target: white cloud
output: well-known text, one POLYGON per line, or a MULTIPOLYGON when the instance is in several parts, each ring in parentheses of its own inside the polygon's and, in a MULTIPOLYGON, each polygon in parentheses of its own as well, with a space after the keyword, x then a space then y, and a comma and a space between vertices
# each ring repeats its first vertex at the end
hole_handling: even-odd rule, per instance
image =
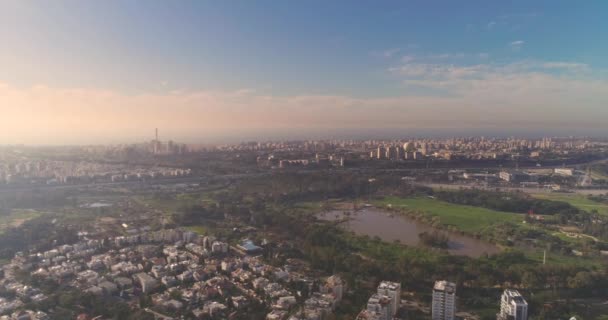
POLYGON ((377 57, 386 58, 390 58, 394 56, 402 50, 399 48, 393 48, 391 49, 384 50, 382 51, 378 51, 372 52, 372 55, 377 57))
POLYGON ((55 88, 47 86, 18 87, 0 83, 0 105, 2 109, 0 143, 104 142, 108 140, 137 141, 154 127, 161 128, 171 136, 205 137, 214 132, 232 133, 241 130, 254 128, 294 130, 298 129, 327 130, 334 128, 362 128, 385 127, 430 128, 439 127, 462 128, 482 128, 486 126, 520 127, 605 128, 605 121, 608 117, 608 79, 594 76, 585 64, 573 62, 522 61, 503 65, 484 63, 472 65, 460 65, 445 63, 422 63, 417 59, 404 62, 390 69, 396 80, 403 83, 402 91, 391 96, 370 98, 362 98, 343 95, 271 95, 250 89, 227 91, 181 91, 132 95, 110 90, 75 88, 55 88))
POLYGON ((504 124, 514 121, 535 120, 546 125, 559 122, 600 126, 598 119, 608 117, 608 108, 603 107, 608 103, 608 80, 594 77, 585 64, 576 63, 521 61, 505 65, 483 64, 465 66, 449 64, 436 64, 412 63, 391 68, 389 69, 404 85, 404 89, 413 92, 423 92, 430 97, 450 97, 448 105, 469 115, 475 110, 481 115, 491 113, 490 117, 498 123, 501 119, 505 120, 504 124), (573 69, 578 70, 576 74, 565 72, 555 72, 547 68, 573 69))
POLYGON ((407 56, 403 56, 401 60, 404 63, 408 63, 415 60, 415 57, 410 55, 405 55, 407 56))
POLYGON ((517 40, 517 41, 510 42, 510 44, 509 45, 513 47, 519 47, 524 45, 525 41, 521 40, 517 40))
POLYGON ((542 64, 542 67, 548 69, 557 69, 575 71, 589 71, 589 65, 583 63, 567 62, 546 62, 542 64))
POLYGON ((444 53, 440 54, 436 54, 427 56, 431 59, 460 59, 464 58, 469 55, 463 53, 444 53))

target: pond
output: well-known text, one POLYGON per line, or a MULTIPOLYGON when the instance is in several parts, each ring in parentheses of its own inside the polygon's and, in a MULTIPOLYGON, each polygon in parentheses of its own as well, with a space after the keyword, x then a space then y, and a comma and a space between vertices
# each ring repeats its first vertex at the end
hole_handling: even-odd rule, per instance
MULTIPOLYGON (((343 225, 349 230, 361 235, 366 235, 372 237, 378 237, 383 240, 389 242, 393 242, 397 240, 401 243, 410 246, 415 246, 419 245, 419 234, 423 232, 431 232, 438 229, 410 218, 399 215, 393 214, 374 208, 367 208, 356 211, 345 212, 336 210, 318 214, 318 218, 327 221, 335 221, 348 219, 343 225)), ((485 253, 492 254, 500 252, 500 249, 496 246, 487 242, 468 236, 441 230, 449 236, 448 250, 451 254, 478 257, 485 253)))

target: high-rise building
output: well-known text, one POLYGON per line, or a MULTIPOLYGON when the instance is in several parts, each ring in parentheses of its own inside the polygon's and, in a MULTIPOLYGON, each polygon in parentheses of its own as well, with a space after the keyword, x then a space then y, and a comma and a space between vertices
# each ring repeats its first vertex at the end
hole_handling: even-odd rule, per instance
POLYGON ((404 142, 403 148, 405 152, 412 152, 416 150, 416 147, 414 142, 406 142, 405 144, 404 142))
POLYGON ((366 310, 370 313, 377 315, 378 319, 385 320, 392 320, 393 316, 391 308, 391 300, 388 296, 377 294, 373 294, 368 301, 366 310))
POLYGON ((337 275, 332 275, 334 276, 329 277, 325 283, 325 284, 321 285, 321 293, 333 295, 336 301, 341 301, 343 296, 344 288, 344 283, 341 278, 337 275))
POLYGON ((506 289, 503 293, 501 299, 501 308, 500 312, 497 316, 498 320, 528 320, 528 304, 521 294, 516 290, 506 289))
POLYGON ((382 146, 378 146, 376 155, 378 159, 385 159, 386 155, 386 149, 382 146))
POLYGON ((455 318, 456 306, 456 284, 446 281, 436 281, 434 285, 432 299, 432 320, 452 320, 455 318))
POLYGON ((390 305, 391 317, 395 315, 399 309, 401 298, 401 284, 393 282, 386 281, 382 281, 376 290, 379 295, 387 296, 390 300, 390 305))

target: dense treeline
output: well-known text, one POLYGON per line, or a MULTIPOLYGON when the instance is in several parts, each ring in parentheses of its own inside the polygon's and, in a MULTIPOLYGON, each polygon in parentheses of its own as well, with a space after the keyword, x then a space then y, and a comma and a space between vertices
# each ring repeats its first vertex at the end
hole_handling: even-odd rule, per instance
POLYGON ((588 195, 588 199, 594 201, 608 204, 608 192, 604 195, 588 195))
MULTIPOLYGON (((558 315, 542 309, 543 305, 551 300, 570 298, 574 297, 578 298, 606 296, 608 292, 607 270, 603 267, 596 269, 573 265, 544 265, 531 261, 522 253, 514 251, 474 259, 466 257, 437 254, 418 248, 412 248, 363 237, 355 237, 333 226, 324 225, 310 227, 302 247, 314 266, 327 272, 341 272, 354 288, 361 284, 354 279, 371 279, 372 282, 387 279, 401 282, 405 288, 424 296, 435 279, 448 279, 454 281, 463 289, 462 302, 469 307, 482 307, 495 304, 500 294, 501 287, 517 287, 529 296, 533 314, 542 314, 541 319, 553 319, 558 315), (533 293, 543 293, 537 299, 533 293)), ((363 304, 365 298, 357 296, 358 302, 363 304)))
POLYGON ((444 201, 458 204, 476 206, 506 212, 526 213, 532 210, 535 214, 550 215, 562 215, 571 218, 582 213, 582 211, 566 202, 540 199, 536 199, 524 194, 517 193, 495 192, 473 189, 462 189, 454 191, 440 191, 433 193, 437 198, 444 201))
POLYGON ((60 207, 66 205, 74 205, 74 198, 71 198, 72 193, 65 190, 50 190, 32 189, 32 190, 4 192, 0 195, 0 214, 9 213, 11 209, 20 208, 39 208, 60 207))
POLYGON ((69 243, 73 243, 78 240, 77 231, 64 226, 58 226, 51 223, 52 218, 48 217, 40 217, 24 222, 21 226, 9 228, 0 233, 0 258, 5 259, 9 259, 13 257, 16 252, 28 249, 41 250, 48 250, 54 245, 59 245, 69 243))

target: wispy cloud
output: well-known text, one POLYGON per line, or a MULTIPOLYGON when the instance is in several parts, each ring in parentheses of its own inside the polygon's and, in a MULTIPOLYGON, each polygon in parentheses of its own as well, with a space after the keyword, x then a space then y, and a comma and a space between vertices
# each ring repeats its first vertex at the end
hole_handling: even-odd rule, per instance
POLYGON ((390 58, 394 56, 402 50, 399 48, 390 48, 392 49, 388 49, 380 51, 375 51, 370 54, 373 56, 384 58, 390 58))
POLYGON ((572 62, 546 62, 542 64, 542 67, 548 69, 557 69, 577 71, 587 71, 590 69, 588 64, 572 62))
POLYGON ((435 127, 478 128, 491 124, 495 126, 559 126, 577 128, 605 128, 605 121, 608 117, 608 78, 594 77, 592 71, 585 71, 585 64, 575 62, 525 61, 502 65, 487 63, 460 65, 449 63, 422 63, 415 59, 390 68, 390 72, 403 86, 402 92, 390 96, 374 98, 363 98, 341 95, 271 95, 250 89, 230 91, 182 91, 170 93, 149 93, 134 95, 109 90, 78 88, 57 88, 46 86, 23 88, 0 83, 0 105, 5 106, 0 122, 3 133, 0 137, 0 143, 50 143, 58 141, 77 143, 121 139, 140 140, 141 134, 157 126, 176 136, 206 136, 211 132, 232 132, 247 128, 288 129, 399 127, 424 128, 435 127), (580 73, 561 72, 562 69, 581 69, 580 73))
POLYGON ((530 12, 532 13, 524 13, 506 14, 500 15, 489 21, 484 25, 485 29, 489 31, 494 30, 502 30, 513 31, 518 30, 527 26, 534 22, 534 20, 541 16, 539 13, 530 12))
POLYGON ((517 40, 509 43, 509 47, 515 52, 517 52, 521 50, 525 43, 525 41, 521 40, 517 40))
POLYGON ((404 63, 408 63, 415 60, 415 57, 411 55, 406 55, 402 57, 401 60, 404 63))
POLYGON ((549 62, 524 60, 508 64, 497 64, 487 63, 471 65, 458 65, 443 63, 412 63, 393 67, 388 70, 403 84, 405 90, 415 95, 422 95, 437 98, 448 98, 446 104, 463 113, 470 114, 477 112, 476 117, 484 115, 500 123, 499 118, 516 120, 518 116, 514 113, 526 114, 517 121, 535 120, 546 125, 553 123, 563 123, 601 127, 595 117, 608 117, 608 108, 603 107, 608 101, 608 80, 595 76, 587 64, 572 62, 549 62))
POLYGON ((433 54, 428 56, 429 58, 434 59, 461 59, 466 57, 470 55, 460 52, 456 52, 458 53, 449 53, 433 54))

